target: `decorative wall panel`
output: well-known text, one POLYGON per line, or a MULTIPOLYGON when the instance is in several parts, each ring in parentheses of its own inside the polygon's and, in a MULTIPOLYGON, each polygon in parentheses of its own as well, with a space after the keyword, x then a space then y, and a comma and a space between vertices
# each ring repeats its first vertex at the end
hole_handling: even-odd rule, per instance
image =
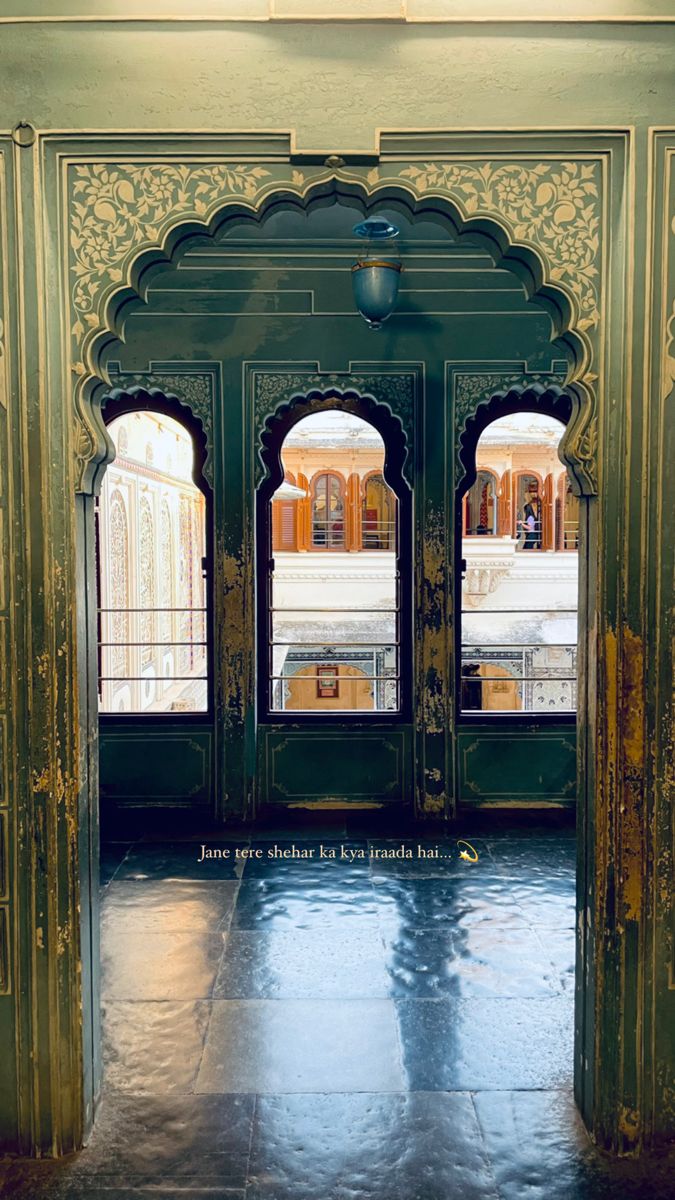
POLYGON ((341 806, 348 803, 366 807, 396 801, 407 803, 410 786, 410 754, 405 742, 410 737, 403 731, 355 731, 354 735, 347 735, 344 729, 323 730, 264 729, 263 734, 264 744, 265 796, 271 802, 302 806, 318 802, 324 807, 330 807, 331 802, 341 806), (347 736, 349 740, 349 753, 344 753, 347 736))
POLYGON ((10 958, 9 913, 7 906, 0 906, 0 995, 8 995, 11 991, 10 958))
MULTIPOLYGON (((16 681, 10 678, 8 669, 11 610, 10 603, 13 564, 9 542, 10 523, 9 501, 12 482, 10 478, 9 427, 10 385, 9 362, 9 223, 6 146, 0 141, 0 993, 7 994, 12 991, 10 971, 10 924, 12 916, 10 866, 13 847, 13 833, 16 811, 9 811, 10 795, 8 783, 9 768, 7 731, 12 712, 17 715, 14 702, 16 681)), ((11 1024, 8 1013, 0 1013, 0 1038, 6 1033, 11 1035, 11 1024)), ((3 1077, 0 1073, 0 1091, 3 1077)))
POLYGON ((643 805, 637 812, 645 862, 653 855, 656 876, 651 890, 645 894, 645 906, 652 923, 649 936, 666 951, 656 968, 656 1014, 654 1025, 647 1026, 662 1087, 657 1098, 657 1119, 665 1129, 675 1125, 675 826, 672 815, 675 805, 675 696, 672 689, 675 664, 675 610, 673 604, 673 581, 675 577, 675 541, 672 516, 675 511, 675 330, 675 128, 653 131, 651 148, 653 173, 651 226, 653 263, 648 394, 645 398, 645 416, 650 430, 645 488, 648 520, 647 535, 642 544, 643 572, 648 581, 646 600, 647 636, 652 636, 651 652, 645 664, 648 690, 647 747, 643 774, 641 763, 631 762, 626 774, 645 790, 639 794, 643 805))
POLYGON ((114 807, 158 806, 198 808, 212 804, 213 771, 212 732, 197 729, 172 733, 154 730, 150 736, 136 725, 135 730, 107 729, 101 744, 101 800, 114 807))
POLYGON ((525 803, 574 803, 576 788, 576 733, 573 727, 564 727, 560 730, 550 729, 487 730, 483 727, 471 729, 463 727, 458 734, 460 799, 464 802, 519 806, 525 803))
POLYGON ((591 460, 575 462, 576 446, 586 437, 595 415, 598 347, 603 333, 601 298, 605 268, 603 245, 606 205, 602 153, 578 158, 555 151, 533 157, 522 149, 499 150, 495 134, 492 156, 469 161, 461 155, 462 134, 446 141, 444 150, 428 141, 429 153, 440 150, 436 157, 405 163, 405 135, 386 135, 381 142, 383 162, 373 167, 298 167, 286 162, 197 161, 198 142, 162 162, 137 156, 80 161, 73 145, 66 172, 68 194, 61 197, 71 230, 66 283, 71 299, 72 370, 81 379, 77 399, 79 422, 77 453, 82 487, 87 491, 96 475, 96 464, 111 452, 89 399, 100 367, 99 356, 120 303, 127 302, 140 262, 165 261, 181 225, 207 231, 236 213, 261 214, 280 191, 307 203, 310 197, 343 191, 369 196, 399 196, 420 211, 445 208, 456 225, 478 231, 493 223, 492 244, 503 258, 519 262, 530 294, 539 296, 557 312, 558 323, 574 359, 573 379, 579 382, 579 403, 566 438, 566 453, 579 487, 591 493, 598 487, 591 460))

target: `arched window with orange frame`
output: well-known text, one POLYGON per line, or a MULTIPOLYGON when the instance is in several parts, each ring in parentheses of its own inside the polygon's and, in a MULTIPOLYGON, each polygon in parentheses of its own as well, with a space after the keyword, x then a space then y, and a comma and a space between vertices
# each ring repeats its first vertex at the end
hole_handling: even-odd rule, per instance
POLYGON ((363 481, 362 545, 364 550, 386 550, 390 551, 395 549, 396 520, 396 496, 385 481, 381 471, 373 471, 367 475, 363 481))
POLYGON ((345 549, 345 481, 334 472, 322 472, 313 478, 311 490, 312 503, 311 514, 311 540, 313 549, 345 549))
POLYGON ((498 529, 498 482, 497 477, 491 469, 480 468, 477 473, 476 480, 467 493, 466 510, 466 535, 471 536, 496 536, 498 529))

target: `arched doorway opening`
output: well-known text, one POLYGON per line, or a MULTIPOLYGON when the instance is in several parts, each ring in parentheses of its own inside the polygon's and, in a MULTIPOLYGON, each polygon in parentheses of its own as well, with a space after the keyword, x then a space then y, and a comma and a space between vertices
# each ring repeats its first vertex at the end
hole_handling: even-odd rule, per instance
MULTIPOLYGON (((458 488, 456 526, 460 537, 458 592, 461 662, 458 668, 459 714, 500 714, 492 720, 502 720, 508 714, 512 724, 530 715, 574 722, 577 688, 578 552, 565 549, 574 535, 565 532, 565 511, 559 499, 570 487, 568 474, 558 455, 568 403, 564 396, 536 397, 536 412, 530 398, 521 409, 515 397, 510 404, 495 396, 488 416, 463 439, 463 458, 470 465, 458 488), (502 480, 502 489, 512 494, 500 498, 511 515, 510 526, 490 542, 488 557, 474 527, 465 520, 465 499, 487 489, 483 479, 502 480)), ((578 512, 575 539, 578 545, 578 512)))
POLYGON ((286 712, 312 720, 331 715, 383 715, 390 719, 409 719, 412 681, 411 606, 412 553, 410 488, 401 474, 405 443, 399 423, 371 401, 326 396, 312 401, 303 396, 269 427, 264 452, 268 475, 258 491, 258 706, 262 720, 278 719, 286 712), (311 530, 309 539, 289 551, 280 547, 278 510, 288 501, 288 478, 308 480, 306 489, 296 489, 297 527, 311 530), (377 525, 364 531, 363 506, 369 495, 376 504, 377 525), (373 538, 379 545, 373 554, 373 538))
POLYGON ((203 470, 209 449, 202 424, 177 396, 136 386, 126 391, 115 389, 103 408, 106 425, 117 452, 104 478, 96 512, 98 699, 101 754, 101 821, 107 836, 122 836, 134 813, 148 805, 143 796, 160 798, 164 787, 175 797, 175 809, 213 817, 214 779, 205 774, 198 792, 186 767, 185 732, 190 731, 188 750, 201 758, 213 723, 214 687, 213 563, 214 526, 212 490, 203 470))
POLYGON ((192 712, 207 712, 209 695, 206 569, 206 500, 203 492, 193 483, 194 451, 190 433, 175 417, 148 409, 140 409, 109 419, 108 431, 118 450, 115 462, 106 473, 99 502, 99 692, 101 714, 192 712))
MULTIPOLYGON (((350 470, 336 488, 337 473, 332 463, 318 474, 324 476, 312 493, 313 473, 298 464, 296 469, 290 469, 283 461, 279 471, 268 453, 272 447, 275 422, 285 420, 281 401, 264 408, 256 393, 245 393, 243 407, 250 424, 246 426, 253 448, 250 458, 257 464, 259 447, 258 432, 262 425, 266 431, 263 437, 264 448, 260 456, 268 473, 265 482, 258 490, 257 501, 266 504, 268 512, 264 515, 258 510, 257 537, 258 563, 258 597, 262 596, 270 578, 269 559, 275 560, 283 547, 284 552, 301 553, 300 544, 304 541, 308 548, 304 551, 321 553, 325 560, 334 559, 338 555, 352 555, 365 552, 364 536, 373 537, 372 522, 369 510, 378 510, 377 520, 385 524, 391 521, 382 502, 373 504, 373 495, 379 485, 375 484, 368 495, 367 480, 365 497, 353 477, 356 473, 350 470), (273 492, 264 488, 271 480, 278 489, 284 481, 289 489, 297 488, 301 497, 289 495, 287 491, 278 497, 279 509, 275 535, 275 523, 269 512, 273 492), (320 523, 323 529, 321 544, 316 545, 315 532, 320 523), (265 587, 261 586, 260 568, 261 561, 265 577, 265 587), (312 505, 318 498, 323 499, 323 509, 318 513, 319 504, 312 505), (271 552, 268 538, 272 538, 271 552), (359 539, 362 549, 358 551, 359 539), (293 513, 298 514, 293 521, 293 513), (307 500, 308 506, 302 508, 307 500)), ((279 769, 279 764, 296 731, 293 727, 297 722, 299 712, 304 718, 323 720, 321 712, 317 718, 310 710, 306 696, 306 676, 299 673, 307 669, 307 665, 297 664, 299 668, 289 680, 291 703, 288 707, 288 720, 284 722, 284 709, 274 707, 274 693, 265 704, 264 711, 258 707, 258 732, 267 760, 271 765, 270 774, 279 769), (283 732, 266 728, 272 724, 272 719, 284 725, 283 732), (293 695, 298 692, 298 681, 303 692, 293 695)), ((433 729, 433 735, 437 735, 443 723, 440 705, 429 703, 434 693, 433 670, 438 670, 437 664, 428 672, 420 667, 416 676, 411 661, 408 677, 410 683, 409 700, 401 690, 399 704, 406 702, 409 706, 406 714, 411 716, 418 711, 433 729), (414 706, 413 684, 420 688, 416 695, 422 700, 418 709, 414 706)), ((421 501, 419 519, 419 546, 425 553, 423 566, 415 582, 415 595, 420 601, 420 608, 429 610, 435 601, 432 591, 434 579, 433 560, 426 552, 433 535, 442 543, 449 538, 447 528, 439 528, 437 518, 426 523, 429 514, 434 515, 434 505, 423 510, 421 501), (429 570, 429 560, 433 566, 429 570)), ((327 709, 329 701, 344 702, 345 697, 340 695, 341 683, 351 687, 350 681, 354 676, 340 680, 339 664, 333 656, 324 653, 326 642, 323 636, 318 648, 322 655, 321 660, 311 664, 311 685, 314 701, 322 701, 327 709)), ((241 557, 232 554, 232 561, 227 563, 229 580, 234 580, 230 593, 223 604, 223 611, 227 613, 227 606, 238 587, 243 594, 245 603, 251 596, 249 573, 251 561, 242 551, 241 557)), ((268 630, 267 619, 274 606, 269 603, 268 593, 264 619, 258 610, 258 638, 257 685, 259 689, 262 672, 269 660, 271 673, 270 682, 275 674, 275 661, 269 654, 274 635, 266 632, 264 647, 260 640, 260 629, 268 630)), ((477 522, 485 528, 476 534, 482 538, 495 537, 500 521, 499 501, 502 481, 495 478, 487 495, 489 519, 477 522)), ((412 474, 414 479, 422 478, 429 483, 428 463, 434 459, 433 439, 439 442, 439 431, 436 427, 425 444, 410 455, 413 460, 412 474)), ((242 620, 238 648, 240 670, 237 682, 243 695, 246 678, 245 660, 251 649, 251 625, 242 620)), ((444 778, 441 770, 420 757, 420 775, 424 775, 425 782, 444 778)), ((350 769, 355 761, 360 771, 372 743, 362 742, 366 749, 361 761, 354 752, 355 739, 350 742, 350 754, 344 756, 350 769)), ((399 750, 388 728, 380 740, 386 752, 394 759, 399 750)), ((414 420, 419 418, 422 405, 416 395, 409 403, 408 429, 412 429, 414 420)), ((331 407, 331 400, 340 398, 332 395, 330 385, 327 380, 320 397, 312 397, 325 409, 331 407)), ((360 722, 369 715, 380 717, 381 712, 370 713, 355 703, 348 708, 357 714, 360 722)), ((378 468, 385 482, 390 484, 394 459, 378 468)), ((303 400, 301 384, 297 382, 297 373, 289 408, 293 411, 295 400, 303 400)), ((372 803, 372 794, 368 792, 369 777, 364 771, 361 777, 366 779, 366 785, 361 784, 361 795, 365 801, 372 803)), ((243 512, 245 518, 247 511, 247 497, 251 496, 250 482, 251 476, 245 477, 243 512)), ((384 555, 392 553, 390 549, 368 546, 369 551, 377 552, 380 557, 380 570, 384 555)), ((350 402, 352 415, 359 415, 357 405, 364 397, 354 396, 350 402)), ((405 502, 406 492, 403 487, 397 497, 399 516, 405 502)), ((411 598, 413 591, 412 571, 410 571, 408 588, 402 589, 411 598)), ((222 441, 217 447, 217 454, 223 454, 222 446, 227 445, 227 434, 222 434, 222 441)), ((333 789, 333 802, 343 801, 344 797, 337 789, 333 789)), ((285 799, 288 793, 286 781, 282 779, 281 795, 285 799)), ((428 639, 432 623, 430 619, 419 644, 420 646, 425 635, 428 639)), ((409 360, 413 355, 400 350, 401 359, 409 360)), ((362 669, 349 662, 347 672, 362 669)), ((314 745, 320 744, 314 727, 312 737, 314 745)), ((290 792, 290 804, 296 803, 296 793, 290 792)), ((318 361, 313 376, 321 378, 318 361)), ((344 737, 345 731, 341 718, 339 735, 344 737)), ((131 336, 126 344, 135 350, 134 341, 131 336)), ((391 685, 393 677, 389 676, 383 681, 387 686, 391 685)), ((398 715, 393 705, 389 712, 395 719, 398 715)), ((369 683, 368 700, 373 696, 373 687, 369 683)), ((246 465, 249 455, 246 449, 242 456, 246 465)), ((407 644, 411 649, 412 656, 413 638, 409 637, 407 644)), ((431 405, 423 413, 428 420, 431 409, 431 405)), ((304 790, 298 790, 302 801, 306 798, 304 790)), ((405 680, 405 671, 399 671, 401 681, 405 680)), ((400 646, 406 647, 405 639, 400 638, 400 646)), ((237 445, 235 438, 230 438, 230 445, 237 445)), ((439 461, 447 452, 444 446, 439 461)), ((224 537, 221 546, 229 546, 224 537)), ((232 715, 224 705, 228 718, 232 715)), ((442 484, 447 487, 447 475, 442 484)), ((400 551, 400 539, 395 548, 400 551)), ((304 755, 311 765, 310 755, 304 755)), ((400 471, 403 478, 401 454, 400 471)), ((438 498, 434 496, 434 504, 438 504, 438 498)), ((223 593, 218 593, 220 604, 223 593)), ((490 679, 480 682, 491 684, 490 679)), ((447 587, 447 577, 442 586, 447 587)), ((228 728, 235 726, 233 720, 228 728)), ((413 561, 410 552, 409 563, 413 561)), ((438 651, 434 650, 437 661, 438 651)), ((409 787, 408 796, 413 791, 409 787)), ((290 430, 292 422, 286 427, 290 430)))

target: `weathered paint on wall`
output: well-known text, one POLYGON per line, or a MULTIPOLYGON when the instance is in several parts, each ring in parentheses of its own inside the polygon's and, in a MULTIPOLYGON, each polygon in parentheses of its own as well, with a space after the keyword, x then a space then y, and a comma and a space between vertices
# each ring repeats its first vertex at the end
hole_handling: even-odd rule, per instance
MULTIPOLYGON (((492 163, 507 143, 514 161, 527 145, 565 161, 596 161, 601 172, 599 328, 579 331, 577 312, 553 318, 577 330, 575 372, 587 371, 585 388, 576 395, 570 456, 580 489, 599 498, 589 503, 587 544, 594 550, 584 572, 586 628, 579 773, 582 844, 579 903, 586 929, 580 940, 576 1091, 587 1123, 600 1144, 631 1151, 673 1130, 673 910, 669 883, 672 860, 671 624, 672 546, 664 549, 664 523, 672 508, 672 325, 675 297, 672 196, 673 30, 669 27, 537 25, 480 29, 363 25, 330 29, 303 25, 230 27, 46 25, 5 26, 0 51, 0 126, 8 131, 25 119, 41 130, 80 130, 87 138, 76 149, 88 161, 125 163, 142 153, 189 164, 223 154, 218 129, 293 129, 287 150, 270 134, 228 143, 229 160, 264 164, 300 195, 291 173, 313 170, 319 187, 331 188, 336 172, 321 167, 326 155, 360 151, 342 179, 366 195, 368 171, 391 175, 387 157, 418 165, 463 154, 492 163), (161 130, 169 127, 194 132, 170 144, 127 132, 114 140, 86 130, 161 130), (425 131, 377 141, 377 126, 425 131), (626 685, 634 692, 636 716, 625 731, 626 685), (474 130, 452 140, 432 131, 450 127, 474 130), (597 421, 587 404, 597 385, 601 405, 597 421), (496 135, 495 112, 515 131, 496 135), (635 198, 635 180, 647 185, 647 203, 635 198), (629 660, 635 646, 644 656, 644 671, 629 660), (638 862, 645 866, 639 896, 634 879, 638 862)), ((91 958, 76 915, 83 889, 87 837, 74 844, 76 782, 79 832, 90 820, 95 753, 72 735, 89 704, 74 659, 88 637, 76 583, 87 534, 74 520, 71 390, 61 333, 71 325, 61 259, 74 223, 62 205, 63 160, 75 144, 42 137, 22 149, 3 136, 7 241, 0 243, 9 266, 9 311, 3 312, 3 355, 12 455, 15 594, 24 602, 9 620, 17 689, 7 764, 16 782, 9 809, 12 995, 0 997, 3 1135, 8 1144, 51 1152, 77 1144, 90 1117, 95 1080, 91 958), (46 682, 21 664, 51 663, 46 682)), ((432 791, 449 771, 444 742, 419 751, 415 761, 432 791)), ((74 444, 83 464, 104 451, 94 416, 74 444)), ((531 254, 514 263, 535 291, 547 255, 531 254)), ((437 493, 421 498, 432 532, 446 521, 437 493)), ((484 213, 487 231, 498 242, 500 195, 496 212, 484 213)), ((91 317, 100 331, 109 327, 104 303, 91 317)), ((440 644, 427 665, 432 674, 446 650, 440 644)), ((103 212, 103 246, 109 245, 110 219, 103 212)), ((245 573, 250 560, 225 547, 245 573)), ((463 221, 469 214, 455 193, 455 210, 463 221)), ((440 571, 433 542, 431 576, 440 571)), ((140 281, 132 269, 128 297, 140 281)))

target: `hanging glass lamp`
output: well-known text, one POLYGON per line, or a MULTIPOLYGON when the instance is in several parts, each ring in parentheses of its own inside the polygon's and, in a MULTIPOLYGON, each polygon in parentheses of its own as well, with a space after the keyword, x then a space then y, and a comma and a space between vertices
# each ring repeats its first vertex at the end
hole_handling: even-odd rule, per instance
POLYGON ((353 289, 356 306, 371 329, 378 330, 393 311, 396 304, 402 267, 394 241, 400 230, 384 216, 368 218, 354 226, 353 233, 367 240, 365 252, 351 268, 353 289))

